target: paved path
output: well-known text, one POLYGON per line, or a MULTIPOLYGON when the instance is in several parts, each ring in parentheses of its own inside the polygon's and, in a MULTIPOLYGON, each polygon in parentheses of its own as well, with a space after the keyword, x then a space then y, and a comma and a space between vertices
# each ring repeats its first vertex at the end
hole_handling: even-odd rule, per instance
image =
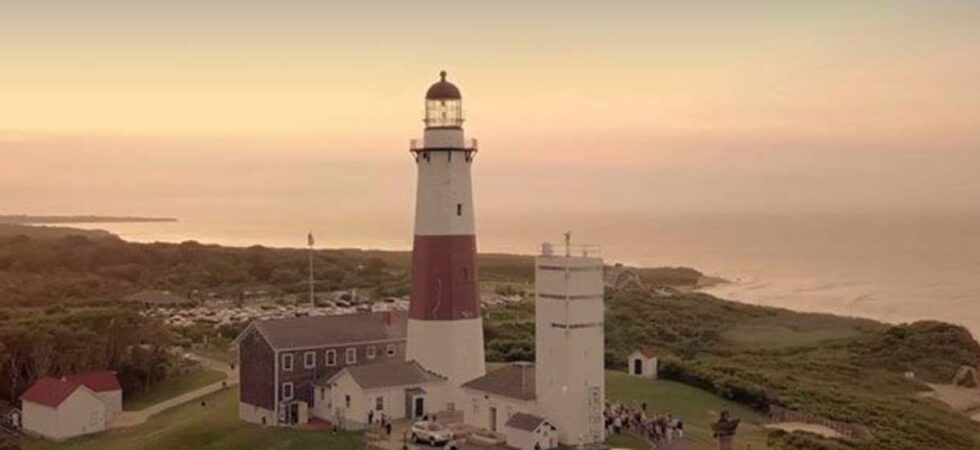
POLYGON ((239 381, 238 370, 230 367, 227 363, 198 356, 192 357, 201 363, 203 367, 218 370, 225 373, 226 379, 177 396, 137 411, 125 411, 114 416, 108 425, 109 428, 123 428, 138 425, 143 423, 153 416, 171 408, 190 402, 207 395, 218 391, 227 386, 237 385, 239 381))

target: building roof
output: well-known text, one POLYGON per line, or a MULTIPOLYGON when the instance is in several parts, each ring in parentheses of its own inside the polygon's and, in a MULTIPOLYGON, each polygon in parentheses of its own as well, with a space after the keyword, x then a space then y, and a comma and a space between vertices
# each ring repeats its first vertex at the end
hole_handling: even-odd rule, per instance
POLYGON ((66 380, 84 385, 93 391, 98 392, 103 392, 121 390, 121 386, 114 372, 110 371, 97 371, 70 375, 65 377, 66 380))
POLYGON ((637 351, 639 353, 643 356, 647 358, 655 358, 660 356, 660 352, 651 346, 647 346, 637 351))
POLYGON ((81 386, 81 383, 47 377, 40 379, 33 385, 20 397, 23 402, 31 402, 51 407, 57 407, 81 386))
POLYGON ((430 87, 426 94, 426 99, 430 100, 433 99, 461 99, 461 94, 458 88, 453 84, 447 81, 446 80, 447 73, 441 70, 440 74, 441 80, 430 87))
POLYGON ((525 362, 516 362, 463 384, 462 387, 495 395, 503 396, 521 400, 532 400, 536 399, 535 378, 535 368, 533 364, 525 362))
POLYGON ((536 430, 541 424, 546 422, 546 419, 535 415, 519 412, 512 415, 505 425, 508 427, 532 432, 536 430))
POLYGON ((240 338, 244 336, 253 328, 259 331, 274 350, 324 347, 361 342, 404 340, 406 335, 407 317, 406 312, 378 312, 328 316, 313 316, 255 321, 241 333, 240 338))
POLYGON ((168 291, 160 290, 145 290, 127 296, 124 300, 135 302, 160 306, 184 305, 193 304, 194 301, 182 296, 174 294, 168 291))
POLYGON ((414 361, 401 361, 349 366, 325 380, 328 383, 345 373, 349 374, 354 381, 363 389, 371 389, 421 384, 443 381, 447 379, 426 370, 414 361))

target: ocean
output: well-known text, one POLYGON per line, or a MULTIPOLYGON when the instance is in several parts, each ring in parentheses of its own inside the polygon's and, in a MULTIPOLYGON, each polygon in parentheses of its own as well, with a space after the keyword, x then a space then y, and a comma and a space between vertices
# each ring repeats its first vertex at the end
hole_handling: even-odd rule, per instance
MULTIPOLYGON (((712 294, 735 301, 807 311, 865 317, 895 323, 926 319, 942 320, 964 325, 980 337, 980 214, 650 214, 565 214, 550 212, 515 214, 478 214, 478 244, 481 252, 534 253, 542 241, 560 242, 563 231, 572 231, 575 243, 599 245, 606 261, 646 266, 689 266, 732 282, 708 289, 712 294)), ((239 217, 183 218, 174 223, 85 224, 85 228, 102 228, 137 242, 192 240, 238 246, 260 245, 286 247, 304 247, 307 230, 312 230, 321 248, 349 247, 406 250, 411 246, 411 214, 400 214, 335 218, 327 214, 298 217, 264 216, 248 219, 239 217)))

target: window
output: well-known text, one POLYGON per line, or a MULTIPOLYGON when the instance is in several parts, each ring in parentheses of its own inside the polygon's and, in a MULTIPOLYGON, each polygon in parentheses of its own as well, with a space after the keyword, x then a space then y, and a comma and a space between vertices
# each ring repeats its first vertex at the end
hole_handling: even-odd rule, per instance
POLYGON ((386 352, 388 356, 394 356, 396 352, 396 349, 395 344, 388 344, 386 348, 386 352))
POLYGON ((345 395, 345 406, 346 408, 350 408, 351 404, 351 399, 350 395, 345 395))
POLYGON ((293 355, 291 354, 284 354, 282 360, 282 370, 287 371, 292 371, 293 369, 293 355))
POLYGON ((325 400, 326 397, 325 392, 325 388, 321 387, 319 390, 320 394, 320 399, 321 401, 325 400))
POLYGON ((462 214, 462 204, 460 203, 458 203, 456 209, 457 216, 461 216, 462 214))
POLYGON ((315 367, 316 363, 315 352, 309 351, 304 353, 304 367, 308 369, 315 367))
POLYGON ((291 400, 294 394, 293 389, 293 382, 287 382, 282 384, 282 394, 283 400, 291 400))
POLYGON ((356 363, 357 357, 356 352, 356 348, 350 348, 346 349, 346 355, 345 359, 347 364, 352 364, 356 363))
POLYGON ((378 411, 382 411, 384 408, 384 397, 380 396, 379 396, 375 398, 375 410, 378 411))
POLYGON ((332 366, 336 365, 336 358, 337 360, 336 350, 332 349, 326 351, 325 356, 326 365, 328 366, 332 366))
POLYGON ((366 348, 366 357, 369 359, 374 359, 376 356, 376 347, 372 346, 370 346, 366 348))

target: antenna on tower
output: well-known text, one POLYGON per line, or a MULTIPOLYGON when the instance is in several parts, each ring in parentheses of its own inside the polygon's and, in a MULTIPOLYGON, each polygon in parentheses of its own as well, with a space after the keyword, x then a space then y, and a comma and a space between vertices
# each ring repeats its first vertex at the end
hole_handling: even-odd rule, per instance
POLYGON ((566 257, 570 257, 570 250, 571 232, 567 230, 564 234, 565 246, 566 253, 565 255, 566 257))

